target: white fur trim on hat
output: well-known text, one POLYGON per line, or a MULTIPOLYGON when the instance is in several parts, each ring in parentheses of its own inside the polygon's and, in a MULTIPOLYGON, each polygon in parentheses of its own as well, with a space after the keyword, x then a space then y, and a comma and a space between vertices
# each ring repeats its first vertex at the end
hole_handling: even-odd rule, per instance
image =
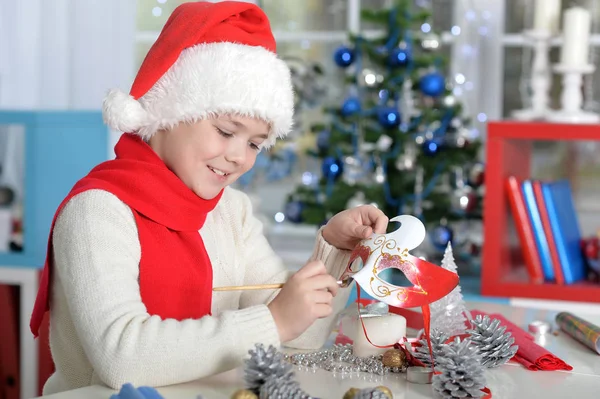
POLYGON ((222 42, 196 45, 183 51, 177 61, 158 81, 151 89, 138 100, 127 94, 114 90, 110 91, 103 104, 103 112, 105 123, 113 129, 125 132, 135 132, 145 139, 149 138, 160 129, 169 129, 181 122, 194 122, 212 115, 233 114, 259 118, 269 123, 271 130, 265 147, 271 146, 277 138, 286 136, 292 128, 294 108, 293 91, 289 67, 277 55, 261 47, 222 42))

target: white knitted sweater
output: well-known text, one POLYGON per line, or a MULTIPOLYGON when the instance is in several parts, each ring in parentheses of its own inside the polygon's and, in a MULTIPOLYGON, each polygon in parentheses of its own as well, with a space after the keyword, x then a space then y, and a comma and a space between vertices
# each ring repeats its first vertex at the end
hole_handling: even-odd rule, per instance
MULTIPOLYGON (((53 234, 54 269, 51 289, 50 342, 53 359, 57 369, 44 386, 45 395, 100 383, 118 390, 126 381, 136 385, 162 386, 190 381, 240 366, 248 351, 257 343, 280 345, 277 328, 266 305, 277 293, 272 291, 213 292, 212 316, 181 321, 150 316, 141 300, 138 281, 141 252, 135 220, 130 208, 107 191, 92 190, 77 195, 68 202, 57 219, 53 234)), ((200 232, 211 260, 214 274, 213 286, 224 286, 281 282, 286 280, 290 273, 272 250, 262 232, 262 224, 253 216, 248 196, 228 187, 217 206, 209 215, 200 232)), ((335 316, 346 304, 351 289, 343 289, 336 295, 334 316, 317 321, 299 338, 284 345, 308 350, 322 346, 332 329, 335 316)), ((319 231, 312 259, 321 259, 335 278, 340 276, 349 258, 349 251, 341 251, 326 243, 319 231)))

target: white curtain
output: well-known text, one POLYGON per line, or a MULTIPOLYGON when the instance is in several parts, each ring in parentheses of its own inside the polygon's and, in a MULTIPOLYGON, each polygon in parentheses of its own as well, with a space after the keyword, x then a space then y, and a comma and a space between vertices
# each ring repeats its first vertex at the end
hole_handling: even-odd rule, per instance
POLYGON ((0 108, 7 109, 99 109, 104 94, 108 88, 115 86, 129 88, 133 73, 136 1, 118 0, 89 1, 85 0, 0 0, 0 108))

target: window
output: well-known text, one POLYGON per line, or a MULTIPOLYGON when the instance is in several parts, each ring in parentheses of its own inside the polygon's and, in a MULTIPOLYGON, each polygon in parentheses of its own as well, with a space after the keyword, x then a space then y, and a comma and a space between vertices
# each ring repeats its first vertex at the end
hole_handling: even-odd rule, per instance
MULTIPOLYGON (((509 117, 514 110, 520 109, 528 105, 528 87, 531 74, 531 67, 533 55, 531 47, 524 40, 522 32, 533 25, 534 2, 529 0, 506 0, 505 33, 501 41, 504 48, 504 82, 502 95, 503 99, 503 116, 509 117)), ((590 11, 592 18, 592 31, 591 46, 592 61, 597 67, 593 75, 586 77, 585 86, 586 106, 596 111, 600 111, 600 105, 597 101, 600 97, 600 70, 599 66, 600 58, 600 0, 571 0, 562 2, 563 10, 573 6, 580 6, 590 11)), ((560 107, 561 77, 554 74, 552 79, 551 98, 551 107, 556 108, 560 107)), ((553 65, 558 62, 560 55, 560 44, 557 37, 552 43, 552 48, 550 54, 550 61, 553 65)))

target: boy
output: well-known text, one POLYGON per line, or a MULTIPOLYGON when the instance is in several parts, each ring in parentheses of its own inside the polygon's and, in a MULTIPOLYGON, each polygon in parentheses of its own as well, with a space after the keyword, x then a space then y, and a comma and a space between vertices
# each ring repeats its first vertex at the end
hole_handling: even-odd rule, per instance
POLYGON ((266 15, 256 5, 240 2, 188 2, 176 8, 140 68, 129 95, 111 90, 103 105, 106 124, 124 133, 115 148, 116 159, 102 163, 76 184, 57 211, 50 235, 47 260, 31 323, 32 331, 37 335, 44 312, 50 311, 50 343, 56 370, 44 386, 44 395, 101 383, 117 390, 124 383, 157 386, 186 382, 239 366, 249 349, 259 343, 315 349, 323 344, 331 331, 336 313, 345 306, 350 289, 339 289, 336 282, 347 264, 350 251, 359 240, 386 230, 387 218, 376 207, 366 206, 338 213, 319 232, 311 260, 292 277, 266 242, 260 223, 253 215, 247 195, 227 187, 253 166, 257 153, 288 133, 292 124, 293 98, 289 69, 275 54, 275 44, 266 15), (287 282, 281 290, 212 292, 213 287, 272 283, 287 282))

